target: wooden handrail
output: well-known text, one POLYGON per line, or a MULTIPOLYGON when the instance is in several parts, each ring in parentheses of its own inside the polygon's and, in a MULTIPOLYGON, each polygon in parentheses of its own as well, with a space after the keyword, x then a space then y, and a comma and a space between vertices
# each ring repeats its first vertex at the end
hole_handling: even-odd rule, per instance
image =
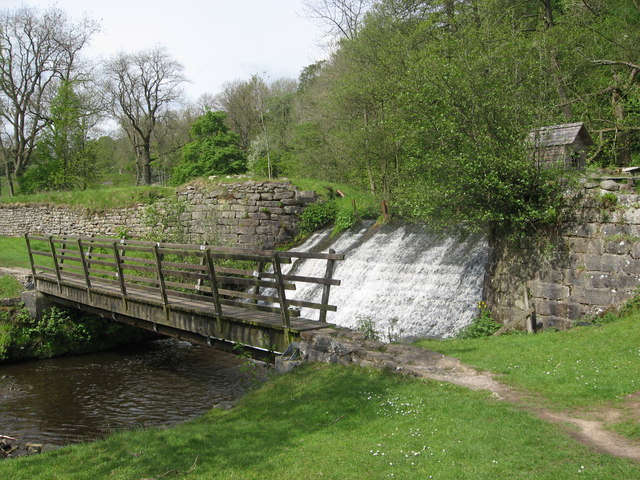
POLYGON ((325 322, 328 311, 336 311, 336 307, 329 304, 330 287, 340 285, 340 280, 332 278, 335 262, 345 257, 331 250, 327 253, 293 252, 282 252, 274 250, 254 250, 212 246, 176 244, 82 236, 46 236, 26 234, 25 238, 32 271, 36 279, 39 271, 54 273, 61 292, 65 278, 75 281, 82 280, 89 295, 102 282, 118 286, 125 306, 131 291, 136 288, 159 294, 162 304, 169 315, 170 295, 198 299, 210 297, 219 318, 225 305, 270 312, 279 312, 285 329, 290 327, 291 317, 299 316, 299 312, 289 307, 298 307, 319 310, 319 321, 325 322), (296 258, 323 260, 327 264, 324 276, 314 277, 282 272, 282 265, 296 258), (321 302, 287 299, 286 290, 295 290, 298 282, 323 285, 321 302), (216 264, 227 259, 249 262, 246 267, 220 266, 216 264), (37 265, 34 259, 37 255, 53 260, 53 268, 37 265), (275 295, 263 294, 263 289, 274 289, 275 295), (49 249, 40 244, 33 241, 42 241, 49 249))

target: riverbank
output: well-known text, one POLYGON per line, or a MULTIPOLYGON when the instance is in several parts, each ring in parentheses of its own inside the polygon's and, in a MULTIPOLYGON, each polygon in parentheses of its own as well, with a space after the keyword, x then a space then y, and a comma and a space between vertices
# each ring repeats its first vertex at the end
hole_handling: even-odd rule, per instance
POLYGON ((137 343, 158 337, 152 333, 99 317, 54 307, 43 314, 41 318, 33 318, 26 308, 19 305, 0 307, 0 363, 9 363, 96 352, 129 343, 137 343))
POLYGON ((28 455, 28 444, 40 444, 46 452, 72 444, 94 441, 116 431, 124 431, 145 427, 174 425, 201 416, 216 405, 229 406, 255 385, 263 381, 266 372, 259 364, 252 364, 250 370, 245 360, 217 350, 173 339, 163 339, 124 346, 96 353, 69 356, 22 363, 5 364, 0 367, 0 434, 12 437, 11 446, 19 448, 10 457, 28 455))
POLYGON ((95 443, 73 446, 37 456, 0 462, 0 478, 25 479, 132 479, 136 478, 243 479, 281 478, 380 479, 392 478, 475 479, 481 478, 506 479, 636 479, 640 474, 640 466, 636 463, 596 452, 565 435, 559 426, 547 423, 484 392, 476 392, 442 382, 405 377, 373 369, 319 365, 306 365, 290 374, 275 378, 244 398, 232 410, 215 409, 198 419, 169 429, 149 429, 115 434, 95 443))

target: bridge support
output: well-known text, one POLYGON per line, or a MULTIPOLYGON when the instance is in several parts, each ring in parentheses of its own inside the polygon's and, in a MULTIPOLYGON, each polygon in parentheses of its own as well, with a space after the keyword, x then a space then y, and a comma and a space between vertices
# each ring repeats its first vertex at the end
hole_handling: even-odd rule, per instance
POLYGON ((45 295, 38 291, 34 290, 32 291, 23 291, 21 295, 21 299, 27 309, 32 317, 38 320, 42 319, 43 314, 56 304, 50 301, 45 295))

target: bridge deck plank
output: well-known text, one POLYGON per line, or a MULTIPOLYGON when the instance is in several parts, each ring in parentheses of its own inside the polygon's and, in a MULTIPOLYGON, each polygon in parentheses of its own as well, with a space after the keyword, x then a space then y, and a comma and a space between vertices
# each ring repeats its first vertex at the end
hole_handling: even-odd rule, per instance
MULTIPOLYGON (((263 312, 235 306, 222 305, 222 315, 227 318, 231 318, 238 322, 249 323, 274 327, 282 327, 282 317, 279 313, 263 312)), ((170 290, 167 290, 168 307, 189 311, 216 318, 215 306, 211 298, 205 296, 200 300, 172 295, 170 290)), ((161 296, 149 291, 137 288, 129 283, 127 289, 127 297, 133 300, 151 304, 160 308, 163 306, 161 296)), ((100 280, 94 276, 91 281, 91 290, 120 298, 122 294, 119 285, 100 280)), ((329 325, 327 323, 301 318, 291 318, 290 326, 292 330, 301 331, 312 330, 322 328, 329 325)), ((82 278, 64 276, 61 283, 75 288, 86 289, 86 284, 82 278)), ((36 278, 51 282, 57 282, 56 274, 44 273, 38 273, 36 278)))

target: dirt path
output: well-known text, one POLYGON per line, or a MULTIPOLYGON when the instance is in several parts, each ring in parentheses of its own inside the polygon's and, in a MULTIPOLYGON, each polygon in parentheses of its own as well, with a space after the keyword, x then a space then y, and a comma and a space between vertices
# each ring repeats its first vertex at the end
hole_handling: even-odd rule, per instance
POLYGON ((391 355, 397 363, 397 368, 420 377, 448 382, 475 390, 488 390, 498 399, 512 403, 525 410, 533 413, 539 418, 562 426, 567 434, 579 441, 599 451, 615 456, 640 461, 640 442, 624 437, 606 429, 605 425, 631 417, 640 418, 640 394, 630 396, 622 407, 618 408, 607 407, 587 412, 573 413, 552 411, 539 405, 541 401, 528 393, 517 390, 496 380, 494 376, 486 372, 481 372, 461 362, 457 359, 419 348, 400 345, 390 347, 386 353, 391 355))

